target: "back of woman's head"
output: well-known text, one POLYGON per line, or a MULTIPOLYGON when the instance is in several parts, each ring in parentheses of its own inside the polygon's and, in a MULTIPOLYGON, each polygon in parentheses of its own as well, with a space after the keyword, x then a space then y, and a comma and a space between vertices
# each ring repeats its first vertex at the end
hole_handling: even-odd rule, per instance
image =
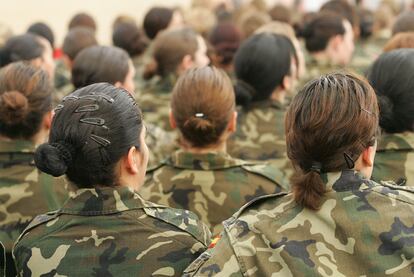
POLYGON ((178 80, 173 90, 171 104, 172 114, 176 123, 178 128, 186 141, 194 147, 204 147, 214 145, 220 142, 222 135, 229 123, 231 117, 235 109, 235 104, 234 93, 231 81, 227 75, 222 71, 213 67, 204 67, 191 69, 185 72, 178 80))
POLYGON ((52 96, 53 88, 46 72, 27 63, 17 62, 9 65, 1 69, 0 74, 0 134, 13 139, 30 139, 39 131, 44 115, 52 109, 52 96))
POLYGON ((50 27, 46 24, 42 22, 38 22, 29 26, 27 33, 31 33, 42 37, 46 39, 50 44, 53 49, 54 47, 54 43, 55 41, 53 32, 50 27))
POLYGON ((148 44, 147 40, 142 32, 136 24, 130 23, 119 23, 115 28, 112 36, 112 40, 114 45, 123 49, 128 52, 128 54, 132 57, 141 55, 145 50, 148 44))
POLYGON ((338 35, 344 35, 346 31, 344 24, 344 19, 339 15, 335 13, 331 12, 320 12, 313 16, 303 27, 299 32, 299 36, 303 37, 305 39, 305 43, 306 49, 310 52, 317 52, 322 51, 326 49, 331 38, 332 38, 338 35))
POLYGON ((291 60, 295 55, 295 50, 290 40, 284 36, 268 33, 261 33, 253 36, 241 44, 235 56, 234 62, 235 72, 238 80, 235 88, 236 92, 236 100, 237 104, 246 107, 252 102, 260 101, 269 99, 273 91, 282 84, 283 79, 286 75, 290 75, 291 60))
POLYGON ((76 57, 73 63, 72 72, 72 82, 75 88, 80 88, 94 83, 103 82, 114 84, 118 82, 124 82, 129 70, 129 56, 127 52, 117 47, 103 46, 93 46, 82 50, 76 57))
POLYGON ((61 104, 57 106, 50 133, 49 142, 38 147, 35 154, 35 162, 37 167, 44 172, 54 176, 66 175, 70 181, 82 188, 89 188, 95 185, 111 186, 118 185, 115 170, 115 165, 129 150, 133 146, 140 147, 140 136, 142 129, 142 118, 140 110, 131 96, 127 91, 121 88, 117 88, 107 83, 98 83, 77 90, 62 100, 61 104))
POLYGON ((96 23, 92 16, 86 13, 80 12, 82 13, 78 13, 73 16, 70 21, 68 27, 69 30, 76 27, 82 27, 89 28, 95 32, 97 28, 96 23))
POLYGON ((10 63, 18 61, 29 61, 41 57, 45 49, 40 40, 38 36, 30 33, 25 34, 12 37, 8 40, 4 46, 0 51, 0 68, 10 63))
POLYGON ((230 22, 224 22, 218 24, 211 32, 209 38, 209 43, 213 46, 216 53, 221 59, 221 64, 226 65, 232 63, 235 54, 241 42, 241 34, 239 30, 236 25, 230 22))
POLYGON ((152 7, 147 13, 144 18, 143 23, 143 27, 148 38, 152 40, 156 37, 159 32, 167 28, 171 21, 173 16, 174 10, 169 8, 163 7, 152 7))
POLYGON ((413 76, 414 68, 414 49, 398 49, 382 54, 374 63, 371 67, 368 73, 368 80, 377 93, 381 110, 380 115, 380 125, 387 133, 395 133, 407 131, 414 131, 414 80, 413 76))
POLYGON ((375 138, 378 127, 378 106, 375 93, 367 82, 356 76, 345 73, 331 73, 309 82, 302 88, 292 102, 287 112, 285 125, 288 156, 296 167, 296 173, 292 181, 292 189, 296 202, 311 209, 318 209, 321 198, 325 192, 325 185, 319 173, 340 171, 344 169, 352 169, 363 150, 375 143, 375 138))
POLYGON ((91 46, 97 45, 98 43, 95 37, 95 34, 92 29, 83 27, 75 27, 70 29, 65 37, 63 42, 62 49, 63 53, 72 61, 76 58, 77 54, 81 52, 84 49, 91 46))
POLYGON ((156 75, 163 77, 171 73, 176 73, 178 67, 181 63, 186 55, 194 56, 199 47, 197 39, 199 35, 191 29, 187 28, 174 29, 176 30, 165 31, 156 38, 153 43, 153 63, 148 64, 144 74, 144 79, 149 79, 156 75))

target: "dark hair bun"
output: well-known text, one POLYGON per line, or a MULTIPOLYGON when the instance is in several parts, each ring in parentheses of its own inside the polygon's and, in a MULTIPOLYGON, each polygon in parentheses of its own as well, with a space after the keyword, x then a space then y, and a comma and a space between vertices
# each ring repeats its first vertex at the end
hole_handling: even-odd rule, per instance
POLYGON ((245 108, 248 108, 252 101, 254 93, 255 93, 254 88, 249 85, 243 81, 239 80, 237 80, 237 82, 235 86, 234 87, 235 95, 236 105, 241 106, 245 108))
POLYGON ((63 144, 59 143, 44 143, 37 148, 35 154, 34 158, 37 168, 46 173, 51 175, 55 177, 61 176, 66 173, 68 166, 72 160, 72 152, 68 147, 63 144))
POLYGON ((14 124, 19 123, 24 120, 28 113, 29 107, 28 100, 25 95, 18 91, 11 91, 3 93, 0 97, 0 112, 1 118, 3 123, 10 125, 14 124))

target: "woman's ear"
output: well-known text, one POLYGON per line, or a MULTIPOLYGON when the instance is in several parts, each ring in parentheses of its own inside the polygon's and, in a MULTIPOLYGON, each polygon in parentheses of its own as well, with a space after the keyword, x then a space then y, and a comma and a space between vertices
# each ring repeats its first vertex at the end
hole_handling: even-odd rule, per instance
POLYGON ((227 130, 231 133, 234 133, 237 129, 237 119, 238 115, 237 111, 234 111, 232 115, 228 124, 227 130))
POLYGON ((193 58, 192 59, 191 55, 185 55, 180 65, 181 69, 183 72, 193 67, 194 63, 193 58))
POLYGON ((292 82, 292 78, 293 77, 286 75, 283 77, 282 84, 281 83, 283 90, 286 90, 284 91, 290 90, 292 82))
POLYGON ((47 130, 50 130, 52 122, 52 121, 54 114, 53 110, 50 111, 44 115, 43 119, 42 124, 47 130))
POLYGON ((374 161, 376 150, 376 146, 374 145, 375 146, 370 146, 367 148, 363 150, 362 155, 362 160, 365 165, 371 167, 374 165, 374 161))
POLYGON ((176 129, 176 122, 172 113, 172 111, 170 108, 169 113, 169 122, 172 129, 176 129))
POLYGON ((140 165, 142 161, 141 162, 141 158, 135 146, 132 146, 129 150, 127 155, 124 161, 125 161, 125 166, 127 171, 131 174, 137 174, 139 171, 140 165))

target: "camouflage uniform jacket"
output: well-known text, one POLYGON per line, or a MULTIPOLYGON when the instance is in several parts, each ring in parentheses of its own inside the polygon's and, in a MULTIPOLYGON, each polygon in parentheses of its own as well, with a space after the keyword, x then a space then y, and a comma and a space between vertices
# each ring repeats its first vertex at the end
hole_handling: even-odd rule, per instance
POLYGON ((138 104, 142 110, 145 120, 145 121, 153 124, 165 130, 170 131, 172 130, 169 123, 169 113, 170 107, 171 95, 176 79, 177 78, 173 75, 166 76, 168 77, 161 78, 157 76, 148 82, 142 92, 137 99, 138 104))
POLYGON ((345 67, 331 63, 330 61, 325 61, 317 60, 311 56, 307 54, 306 67, 306 72, 302 78, 299 81, 298 90, 302 89, 305 84, 310 81, 322 75, 336 71, 340 71, 345 70, 345 67))
POLYGON ((194 212, 204 222, 208 224, 214 234, 218 234, 222 229, 221 222, 229 217, 243 205, 257 196, 278 192, 287 189, 285 178, 279 170, 263 163, 254 163, 235 159, 223 152, 212 152, 204 154, 194 154, 180 150, 178 150, 158 168, 148 173, 147 179, 140 192, 143 197, 151 201, 176 208, 182 208, 194 212))
POLYGON ((225 229, 216 245, 204 253, 187 268, 186 273, 196 276, 279 276, 411 276, 414 271, 414 242, 414 188, 384 183, 379 184, 364 178, 357 172, 346 170, 345 171, 323 175, 328 191, 322 199, 320 211, 312 211, 297 204, 291 194, 268 195, 255 200, 246 205, 230 219, 224 223, 225 229))
POLYGON ((406 181, 407 184, 414 185, 414 132, 404 132, 406 133, 392 134, 384 133, 378 142, 377 151, 375 158, 373 175, 373 179, 377 181, 382 180, 391 180, 399 183, 403 183, 406 181))
POLYGON ((205 249, 210 240, 210 233, 207 227, 191 212, 169 208, 143 200, 140 195, 126 187, 103 187, 92 189, 81 189, 72 194, 61 210, 36 217, 19 238, 13 250, 17 271, 22 276, 156 276, 180 276, 185 268, 193 260, 205 249))
POLYGON ((71 83, 71 71, 66 65, 63 60, 64 59, 58 59, 60 60, 56 60, 55 64, 56 64, 55 70, 55 74, 54 83, 55 88, 59 89, 71 83))
POLYGON ((259 160, 280 159, 278 158, 286 159, 286 148, 284 122, 286 111, 286 106, 276 101, 267 100, 252 104, 247 111, 244 109, 239 112, 237 131, 233 135, 228 142, 228 152, 234 157, 247 160, 259 160))
POLYGON ((40 214, 60 208, 67 197, 67 193, 64 185, 56 183, 55 179, 51 176, 40 172, 35 166, 33 160, 33 153, 35 149, 35 145, 29 141, 0 141, 0 241, 4 244, 6 251, 11 252, 13 244, 24 229, 34 217, 40 214))

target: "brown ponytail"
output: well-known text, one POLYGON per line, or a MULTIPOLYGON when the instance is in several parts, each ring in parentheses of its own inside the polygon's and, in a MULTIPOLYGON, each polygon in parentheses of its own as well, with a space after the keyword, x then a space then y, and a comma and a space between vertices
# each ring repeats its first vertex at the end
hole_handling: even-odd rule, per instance
POLYGON ((235 97, 231 81, 227 75, 222 71, 213 67, 206 67, 191 69, 185 72, 178 80, 173 90, 171 103, 172 113, 178 128, 186 142, 190 144, 194 147, 204 147, 216 144, 220 141, 222 135, 229 123, 231 116, 235 109, 235 97))
POLYGON ((340 171, 344 169, 352 169, 354 163, 365 148, 373 144, 378 127, 378 106, 376 97, 373 90, 366 81, 357 76, 346 73, 332 73, 309 82, 301 90, 294 99, 287 113, 285 125, 286 131, 287 153, 297 170, 292 179, 292 189, 295 201, 301 205, 313 210, 319 209, 321 199, 326 191, 324 182, 320 173, 340 171))

